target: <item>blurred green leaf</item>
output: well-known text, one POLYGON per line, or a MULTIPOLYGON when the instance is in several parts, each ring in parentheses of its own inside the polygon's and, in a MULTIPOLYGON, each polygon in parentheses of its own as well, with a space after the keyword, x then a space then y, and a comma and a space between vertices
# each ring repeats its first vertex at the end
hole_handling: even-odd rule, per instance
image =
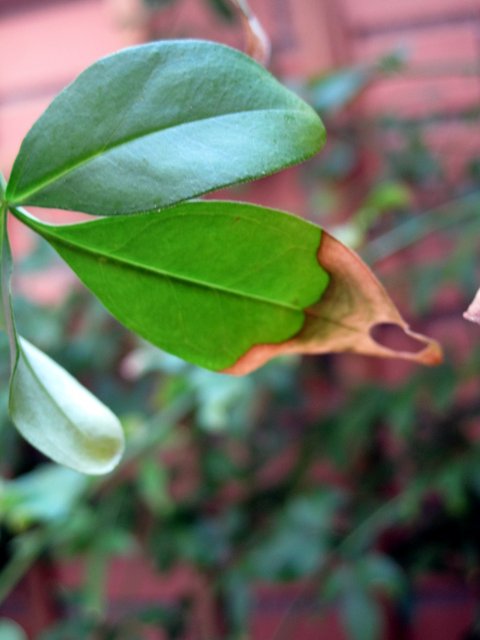
POLYGON ((240 408, 249 402, 254 389, 254 381, 248 377, 234 377, 197 369, 190 374, 190 381, 197 397, 198 405, 198 418, 200 426, 210 433, 218 433, 232 428, 232 413, 238 412, 240 408))
POLYGON ((355 98, 367 87, 373 76, 371 69, 363 66, 342 69, 331 74, 312 80, 309 86, 311 104, 322 114, 331 114, 342 109, 355 98))
POLYGON ((379 183, 371 190, 366 199, 365 206, 374 208, 381 213, 394 209, 406 208, 412 204, 412 191, 403 183, 398 181, 388 180, 379 183))
MULTIPOLYGON (((96 620, 78 615, 72 619, 61 621, 51 629, 45 631, 39 636, 38 640, 83 640, 95 638, 96 630, 98 628, 98 624, 96 620)), ((99 640, 103 640, 100 636, 99 640)))
POLYGON ((382 618, 380 606, 371 595, 354 585, 343 594, 339 604, 342 622, 348 635, 349 640, 380 640, 382 633, 382 618))
POLYGON ((86 477, 70 469, 54 465, 43 465, 30 472, 10 481, 4 480, 0 486, 0 516, 5 519, 12 527, 19 528, 38 522, 45 523, 61 521, 68 517, 75 504, 86 489, 88 481, 86 477))
POLYGON ((161 9, 170 5, 176 2, 178 0, 142 0, 143 3, 148 9, 155 10, 161 9))
POLYGON ((148 457, 140 463, 137 476, 137 482, 139 489, 139 493, 152 513, 158 515, 168 513, 173 507, 172 499, 170 495, 170 480, 168 471, 159 458, 148 457))
POLYGON ((376 590, 388 593, 389 595, 398 597, 406 589, 406 577, 399 566, 388 556, 377 553, 370 553, 363 558, 360 558, 356 563, 355 569, 360 584, 367 590, 376 590))
POLYGON ((339 499, 333 490, 317 494, 299 496, 291 500, 276 520, 273 530, 249 555, 247 563, 249 574, 256 578, 267 580, 296 579, 310 575, 320 566, 323 561, 328 548, 328 538, 332 521, 339 499))
POLYGON ((444 172, 441 162, 424 140, 421 132, 416 126, 406 128, 403 144, 400 148, 392 149, 387 152, 387 159, 391 166, 391 170, 398 178, 416 186, 439 183, 444 177, 444 172))
POLYGON ((225 20, 231 22, 235 19, 235 13, 232 8, 228 0, 206 0, 207 5, 220 17, 225 20))

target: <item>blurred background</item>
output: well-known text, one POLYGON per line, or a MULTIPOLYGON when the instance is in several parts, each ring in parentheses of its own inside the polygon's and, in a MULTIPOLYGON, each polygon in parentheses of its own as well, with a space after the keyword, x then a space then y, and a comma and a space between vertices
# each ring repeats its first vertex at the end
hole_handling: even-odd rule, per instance
MULTIPOLYGON (((221 194, 288 210, 320 224, 357 251, 373 267, 413 327, 439 340, 445 348, 445 364, 430 370, 407 363, 347 355, 279 359, 246 378, 232 378, 198 369, 143 343, 116 323, 44 244, 23 228, 12 226, 17 316, 22 333, 51 355, 90 388, 120 416, 127 435, 127 453, 117 471, 104 478, 90 479, 50 463, 18 437, 7 416, 8 352, 4 335, 0 339, 0 640, 426 640, 476 640, 480 636, 480 329, 461 318, 480 282, 480 0, 250 0, 250 4, 272 40, 271 71, 317 109, 327 125, 328 143, 321 155, 300 167, 221 194)), ((243 48, 244 33, 229 0, 0 0, 0 168, 7 176, 23 136, 59 90, 97 58, 122 47, 159 38, 205 37, 243 48)), ((76 214, 35 212, 57 222, 79 218, 76 214)))

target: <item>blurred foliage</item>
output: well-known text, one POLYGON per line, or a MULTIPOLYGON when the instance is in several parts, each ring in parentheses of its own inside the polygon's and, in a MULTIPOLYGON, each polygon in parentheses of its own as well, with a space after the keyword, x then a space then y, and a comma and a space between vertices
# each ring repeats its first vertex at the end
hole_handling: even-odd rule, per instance
MULTIPOLYGON (((236 17, 232 2, 229 0, 203 0, 205 5, 210 11, 213 17, 216 17, 223 21, 230 22, 234 21, 236 17)), ((165 9, 174 4, 181 4, 181 0, 141 0, 146 9, 151 12, 159 12, 163 9, 165 9)))
MULTIPOLYGON (((398 71, 400 61, 394 55, 371 67, 347 69, 310 82, 302 89, 326 117, 331 149, 310 165, 305 181, 318 220, 356 248, 384 274, 388 286, 409 302, 417 326, 446 322, 452 337, 444 364, 434 369, 405 369, 399 364, 331 356, 312 359, 283 358, 242 379, 199 370, 136 340, 105 313, 98 303, 79 288, 55 308, 43 308, 21 300, 17 308, 21 331, 55 357, 120 414, 127 436, 127 452, 120 468, 107 478, 87 478, 50 464, 7 429, 5 382, 0 388, 0 517, 3 569, 0 575, 0 593, 4 598, 36 561, 67 565, 81 557, 84 570, 74 591, 58 586, 61 621, 43 634, 40 640, 112 640, 144 638, 146 631, 163 631, 168 639, 183 638, 192 624, 203 638, 191 600, 180 595, 169 602, 131 602, 120 616, 113 615, 107 585, 108 568, 120 555, 155 568, 160 579, 186 563, 203 580, 221 640, 246 639, 258 584, 296 582, 315 597, 318 608, 336 606, 349 640, 374 640, 382 638, 383 610, 380 596, 393 599, 406 625, 411 614, 411 592, 416 576, 438 570, 467 580, 478 571, 480 560, 480 402, 476 386, 480 372, 480 345, 455 346, 461 313, 475 287, 480 175, 480 158, 466 158, 461 180, 450 181, 441 156, 426 142, 431 121, 414 122, 391 117, 371 122, 353 122, 346 115, 355 97, 379 75, 398 71), (366 138, 378 157, 374 177, 361 180, 366 138)), ((56 262, 42 244, 22 265, 24 274, 56 262)), ((1 343, 0 376, 7 377, 6 344, 1 343)))
POLYGON ((368 64, 360 64, 352 67, 348 67, 325 74, 320 75, 310 79, 302 89, 305 97, 323 117, 329 117, 339 112, 347 107, 370 85, 386 76, 400 72, 405 67, 407 60, 406 52, 400 49, 381 57, 378 61, 368 64))

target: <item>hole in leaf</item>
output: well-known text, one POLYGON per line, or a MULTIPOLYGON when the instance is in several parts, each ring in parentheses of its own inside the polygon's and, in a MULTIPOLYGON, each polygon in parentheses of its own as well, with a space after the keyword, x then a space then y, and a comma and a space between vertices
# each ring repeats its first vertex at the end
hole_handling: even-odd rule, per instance
POLYGON ((398 325, 391 323, 378 323, 370 328, 370 335, 377 343, 394 351, 403 351, 411 353, 416 353, 422 350, 425 346, 422 342, 410 336, 398 325))

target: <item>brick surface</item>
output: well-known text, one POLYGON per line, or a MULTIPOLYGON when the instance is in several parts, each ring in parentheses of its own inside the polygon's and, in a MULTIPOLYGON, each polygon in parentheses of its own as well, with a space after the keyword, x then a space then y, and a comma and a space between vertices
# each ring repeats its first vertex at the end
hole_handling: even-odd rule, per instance
POLYGON ((48 94, 41 97, 29 100, 16 100, 6 101, 0 105, 0 169, 4 174, 8 175, 14 160, 18 152, 22 140, 31 126, 46 108, 54 96, 54 94, 48 94))
POLYGON ((22 139, 30 127, 48 105, 52 98, 81 71, 99 57, 107 54, 126 44, 125 34, 117 29, 102 0, 78 0, 62 4, 48 3, 23 11, 18 10, 1 16, 0 25, 0 57, 4 62, 0 79, 0 169, 7 173, 16 154, 22 139))
POLYGON ((480 75, 474 75, 477 53, 477 34, 473 25, 451 27, 444 25, 438 28, 399 34, 393 34, 357 40, 354 47, 354 54, 357 60, 376 60, 382 55, 399 47, 404 47, 408 53, 408 62, 409 68, 406 73, 380 82, 366 94, 364 105, 371 113, 390 111, 398 111, 410 116, 419 116, 438 111, 451 112, 467 108, 479 103, 480 97, 480 75))
POLYGON ((451 19, 466 19, 480 10, 480 0, 391 0, 387 2, 383 0, 339 0, 343 5, 344 12, 349 16, 352 26, 373 27, 416 21, 436 19, 440 16, 447 16, 451 19))
POLYGON ((3 63, 0 78, 0 91, 4 95, 26 91, 31 92, 34 88, 49 85, 56 87, 70 81, 81 71, 98 58, 111 52, 124 45, 124 33, 116 29, 111 15, 101 0, 80 0, 57 4, 41 4, 36 8, 21 12, 17 11, 3 16, 0 22, 0 53, 3 63))

